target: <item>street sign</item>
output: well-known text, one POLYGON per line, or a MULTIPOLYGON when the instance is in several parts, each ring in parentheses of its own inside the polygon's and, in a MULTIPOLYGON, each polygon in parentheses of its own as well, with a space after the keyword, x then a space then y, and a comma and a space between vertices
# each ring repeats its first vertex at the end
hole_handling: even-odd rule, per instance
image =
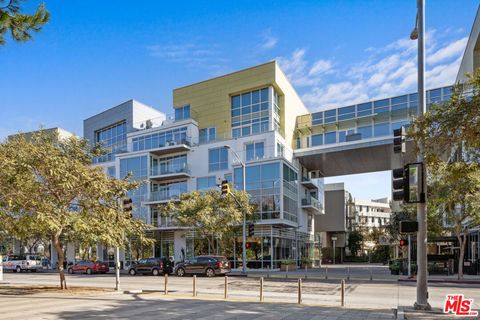
POLYGON ((337 239, 337 237, 333 236, 331 238, 332 241, 336 241, 337 239))
POLYGON ((400 221, 399 226, 399 233, 403 234, 408 233, 413 233, 418 232, 418 222, 416 221, 410 220, 406 220, 404 221, 400 221))

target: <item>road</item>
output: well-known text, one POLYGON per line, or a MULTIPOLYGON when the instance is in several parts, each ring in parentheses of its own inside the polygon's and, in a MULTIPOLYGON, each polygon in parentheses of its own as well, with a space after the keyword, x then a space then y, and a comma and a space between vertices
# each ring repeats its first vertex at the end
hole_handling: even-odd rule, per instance
MULTIPOLYGON (((353 280, 346 283, 346 306, 350 307, 391 309, 400 306, 411 306, 415 299, 415 284, 402 282, 386 281, 353 280)), ((338 307, 340 303, 340 283, 336 280, 321 280, 307 279, 302 282, 303 293, 302 298, 304 304, 313 305, 333 306, 338 307)), ((466 298, 474 298, 474 309, 480 309, 480 285, 436 283, 429 286, 429 300, 432 307, 441 308, 447 293, 463 293, 466 298)), ((264 286, 264 298, 266 302, 297 303, 297 296, 298 284, 296 279, 265 279, 264 286)), ((255 278, 228 277, 229 300, 258 301, 260 288, 259 280, 255 278)), ((51 273, 5 273, 2 285, 59 285, 58 275, 51 273)), ((135 276, 121 275, 121 290, 141 290, 163 293, 164 285, 164 278, 151 276, 135 276)), ((104 275, 67 275, 67 284, 71 286, 88 286, 108 288, 113 288, 115 284, 115 278, 113 274, 104 275)), ((197 287, 198 297, 213 298, 221 298, 224 294, 224 277, 209 278, 203 277, 197 277, 197 287)), ((171 275, 168 280, 169 296, 183 298, 192 296, 192 277, 179 278, 171 275)))

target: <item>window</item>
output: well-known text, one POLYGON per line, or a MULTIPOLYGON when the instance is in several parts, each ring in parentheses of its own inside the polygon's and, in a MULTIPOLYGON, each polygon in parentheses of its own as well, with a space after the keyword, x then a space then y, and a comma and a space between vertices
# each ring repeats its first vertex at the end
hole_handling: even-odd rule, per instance
POLYGON ((186 106, 175 108, 175 121, 183 120, 191 118, 190 117, 190 105, 186 105, 186 106))
POLYGON ((216 176, 211 176, 207 177, 197 178, 197 189, 198 191, 205 190, 216 187, 216 176))
POLYGON ((374 126, 374 136, 377 137, 384 136, 388 136, 392 134, 389 129, 389 123, 387 122, 385 123, 376 123, 374 126))
POLYGON ((301 147, 301 138, 299 137, 297 137, 296 141, 296 145, 297 149, 300 149, 301 147))
POLYGON ((323 134, 314 134, 316 135, 312 135, 312 146, 318 146, 323 144, 323 134))
POLYGON ((332 144, 336 143, 336 131, 332 131, 334 132, 329 132, 325 133, 325 144, 332 144))
POLYGON ((246 144, 246 161, 256 160, 261 159, 263 159, 264 155, 264 142, 255 142, 257 143, 252 143, 246 144))
POLYGON ((115 166, 111 166, 107 168, 107 175, 111 177, 115 177, 116 175, 116 173, 115 166))
POLYGON ((374 107, 375 113, 389 112, 389 99, 385 99, 383 100, 375 101, 374 103, 374 107))
POLYGON ((347 129, 349 130, 345 130, 339 131, 338 143, 339 142, 346 142, 346 137, 353 134, 354 133, 354 129, 347 129))
POLYGON ((157 133, 142 136, 138 137, 132 139, 133 147, 133 151, 139 151, 160 148, 171 145, 180 144, 189 144, 187 137, 187 126, 179 128, 168 130, 157 133))
POLYGON ((337 121, 336 120, 337 109, 332 109, 334 110, 329 110, 324 112, 325 118, 324 117, 324 122, 325 124, 329 123, 333 123, 337 121))
POLYGON ((357 128, 357 133, 360 133, 361 135, 361 139, 364 139, 372 137, 372 126, 362 126, 357 128))
POLYGON ((95 163, 105 162, 114 160, 114 155, 119 151, 126 149, 127 141, 127 133, 126 120, 121 122, 117 123, 99 130, 95 131, 95 143, 100 144, 103 148, 107 149, 107 154, 97 157, 94 160, 95 163))
POLYGON ((141 156, 139 157, 134 157, 120 160, 120 178, 122 179, 128 175, 128 173, 132 173, 132 178, 135 180, 144 180, 147 176, 147 156, 141 156))
POLYGON ((216 128, 214 127, 210 127, 212 128, 204 128, 199 130, 199 139, 201 144, 211 142, 216 141, 216 128))
POLYGON ((398 110, 407 109, 407 104, 408 96, 406 95, 398 97, 396 97, 392 98, 392 108, 391 106, 392 111, 398 110))
POLYGON ((351 106, 347 107, 343 107, 338 109, 338 119, 339 121, 344 120, 355 118, 355 106, 351 106))
POLYGON ((228 151, 226 148, 222 147, 220 148, 210 149, 209 152, 209 172, 213 171, 224 170, 228 169, 228 151))
POLYGON ((357 105, 357 117, 367 116, 372 114, 372 104, 370 101, 369 103, 365 103, 357 105))
POLYGON ((151 158, 151 175, 154 176, 176 173, 184 172, 188 172, 187 161, 187 155, 179 155, 175 156, 160 158, 151 158))
POLYGON ((312 125, 319 125, 323 124, 323 112, 312 113, 312 125))
MULTIPOLYGON (((269 120, 271 115, 270 108, 272 99, 269 98, 269 87, 268 87, 257 90, 250 91, 239 95, 232 96, 231 98, 232 136, 235 138, 267 131, 269 130, 269 120)), ((279 116, 276 112, 278 112, 279 108, 277 104, 275 104, 276 119, 279 120, 279 116)), ((277 102, 278 96, 275 99, 277 102)))

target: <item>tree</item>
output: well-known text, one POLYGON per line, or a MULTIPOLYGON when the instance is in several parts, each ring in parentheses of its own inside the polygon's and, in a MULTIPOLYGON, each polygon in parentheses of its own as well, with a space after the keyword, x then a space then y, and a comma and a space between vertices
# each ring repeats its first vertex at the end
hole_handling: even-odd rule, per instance
POLYGON ((469 80, 465 84, 454 86, 451 99, 444 104, 432 105, 428 111, 421 117, 414 120, 408 134, 415 142, 417 152, 419 145, 424 145, 425 159, 428 170, 427 177, 427 183, 430 189, 428 193, 428 200, 429 216, 455 235, 459 241, 460 253, 458 269, 458 278, 463 279, 463 262, 467 233, 469 226, 480 221, 480 106, 480 71, 478 70, 468 76, 469 80))
POLYGON ((100 167, 92 167, 92 157, 98 154, 98 149, 92 149, 86 140, 73 137, 62 139, 57 136, 40 131, 27 138, 23 135, 18 135, 0 145, 0 220, 0 230, 20 239, 25 239, 30 235, 49 238, 58 253, 60 284, 61 289, 67 289, 64 272, 64 244, 77 238, 87 243, 99 242, 114 246, 124 247, 127 236, 135 235, 143 239, 146 226, 142 221, 131 218, 130 213, 124 213, 119 202, 126 196, 128 191, 136 188, 139 184, 108 177, 100 167))
POLYGON ((207 240, 209 252, 212 252, 215 240, 221 240, 227 235, 231 233, 243 220, 243 210, 246 210, 247 220, 251 219, 253 215, 253 207, 250 205, 248 193, 241 191, 232 190, 232 195, 222 196, 219 190, 211 189, 205 192, 200 192, 196 191, 185 193, 181 195, 179 201, 172 200, 167 204, 161 207, 162 215, 171 217, 180 226, 192 228, 193 230, 207 240))
POLYGON ((350 233, 349 232, 348 243, 348 247, 350 251, 353 256, 357 256, 359 250, 361 249, 364 238, 361 232, 357 230, 350 233))
POLYGON ((32 32, 37 32, 41 30, 42 26, 48 22, 50 16, 48 11, 46 10, 43 1, 38 7, 34 14, 22 14, 21 11, 20 4, 22 0, 0 0, 0 45, 5 45, 5 34, 9 31, 12 38, 17 41, 29 41, 32 37, 32 32))

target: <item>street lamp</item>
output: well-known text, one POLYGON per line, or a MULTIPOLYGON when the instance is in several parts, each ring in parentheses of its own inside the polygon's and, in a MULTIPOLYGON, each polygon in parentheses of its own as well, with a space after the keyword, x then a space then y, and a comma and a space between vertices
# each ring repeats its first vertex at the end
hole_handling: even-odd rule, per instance
MULTIPOLYGON (((418 270, 417 277, 416 300, 414 305, 415 309, 429 310, 431 308, 428 302, 427 256, 427 229, 426 206, 426 189, 425 178, 426 174, 422 174, 422 183, 424 187, 424 194, 423 201, 417 203, 417 219, 418 223, 417 244, 417 266, 418 270)), ((412 40, 418 40, 418 105, 417 116, 420 117, 426 112, 425 91, 425 0, 417 0, 417 10, 416 25, 410 36, 412 40)), ((424 163, 424 147, 420 143, 417 162, 424 163)), ((423 170, 427 171, 425 165, 423 170)))
MULTIPOLYGON (((242 235, 242 273, 245 274, 246 272, 246 208, 242 208, 243 210, 243 214, 242 235)), ((230 145, 225 145, 224 147, 229 150, 230 150, 242 167, 242 171, 243 191, 246 192, 246 168, 245 163, 241 158, 236 151, 232 149, 230 145)))

